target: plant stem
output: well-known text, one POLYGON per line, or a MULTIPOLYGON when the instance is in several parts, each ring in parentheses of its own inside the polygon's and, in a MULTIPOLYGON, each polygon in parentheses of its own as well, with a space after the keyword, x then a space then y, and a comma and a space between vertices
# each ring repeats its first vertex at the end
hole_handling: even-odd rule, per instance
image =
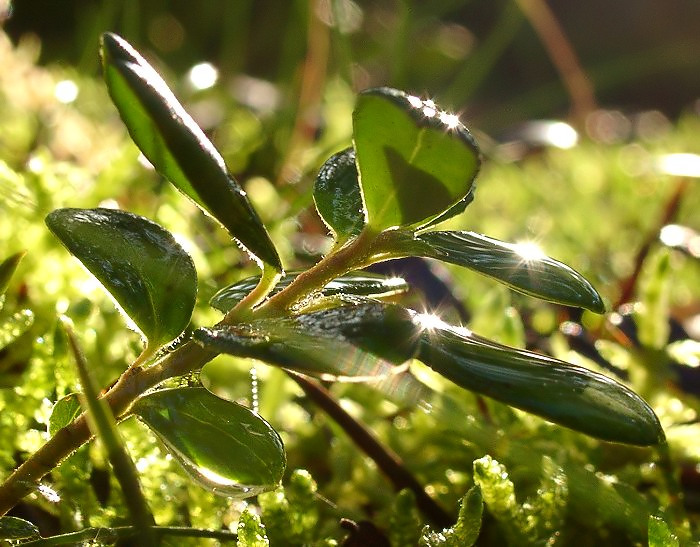
POLYGON ((649 233, 639 249, 635 257, 633 272, 624 280, 620 284, 620 294, 612 310, 617 310, 621 305, 632 300, 642 269, 654 243, 657 241, 659 233, 664 226, 672 222, 679 212, 683 199, 688 188, 689 182, 688 178, 680 178, 673 193, 667 202, 659 219, 653 229, 649 233))
MULTIPOLYGON (((347 272, 386 258, 392 258, 386 250, 391 248, 391 241, 401 234, 397 231, 378 233, 365 229, 359 236, 337 251, 328 255, 313 267, 301 274, 286 288, 256 308, 248 311, 241 310, 235 314, 227 316, 226 321, 234 322, 243 319, 282 316, 298 301, 312 292, 321 288, 332 279, 347 272)), ((206 350, 190 340, 145 369, 140 366, 131 366, 101 399, 106 401, 117 421, 125 418, 132 403, 147 390, 170 378, 180 376, 198 369, 215 357, 216 353, 206 350)), ((10 510, 19 500, 33 491, 40 480, 63 460, 92 437, 84 413, 60 430, 11 474, 0 487, 0 516, 10 510)))
MULTIPOLYGON (((84 413, 60 430, 11 474, 0 487, 0 516, 5 514, 22 498, 32 492, 41 478, 54 469, 59 463, 82 445, 90 440, 92 436, 84 413)), ((119 380, 101 400, 105 400, 118 421, 126 417, 128 409, 135 399, 147 390, 169 378, 185 374, 200 367, 213 358, 215 354, 206 350, 190 341, 166 356, 148 369, 130 368, 119 380)))
MULTIPOLYGON (((132 538, 138 534, 138 528, 131 526, 124 526, 111 528, 87 528, 79 531, 26 542, 20 545, 25 546, 49 546, 85 544, 99 540, 105 543, 113 543, 119 540, 132 538)), ((164 527, 158 526, 151 529, 160 540, 164 536, 208 538, 232 542, 237 541, 237 534, 224 530, 211 530, 182 527, 164 527)))
POLYGON ((282 275, 275 269, 270 267, 266 264, 264 267, 260 280, 255 288, 248 294, 231 310, 226 315, 222 322, 224 324, 232 324, 250 316, 254 307, 264 300, 279 280, 282 275))
POLYGON ((265 302, 257 309, 256 317, 269 317, 287 313, 293 305, 315 290, 320 289, 333 279, 354 269, 358 269, 366 265, 373 254, 378 243, 380 243, 382 234, 378 234, 366 227, 358 237, 336 251, 326 256, 312 268, 298 275, 291 284, 265 302))
POLYGON ((515 0, 518 5, 535 30, 560 76, 563 84, 570 96, 572 115, 580 128, 585 122, 585 117, 597 107, 592 83, 583 69, 575 52, 553 12, 544 0, 515 0))

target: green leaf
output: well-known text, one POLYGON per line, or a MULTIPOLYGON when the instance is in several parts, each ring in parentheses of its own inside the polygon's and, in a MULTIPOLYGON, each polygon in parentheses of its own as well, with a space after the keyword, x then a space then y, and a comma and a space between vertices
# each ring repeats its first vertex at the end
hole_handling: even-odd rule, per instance
POLYGON ((648 523, 648 543, 649 547, 679 547, 679 542, 678 537, 672 533, 668 525, 661 517, 650 515, 648 523))
POLYGON ((187 387, 155 391, 138 399, 131 410, 153 431, 193 479, 213 492, 221 495, 244 498, 275 488, 281 480, 286 465, 283 444, 278 434, 266 421, 246 407, 218 398, 202 387, 187 387))
POLYGON ((463 497, 457 522, 453 528, 454 539, 456 540, 456 544, 465 547, 470 547, 475 543, 479 535, 482 521, 483 505, 483 500, 480 488, 474 485, 463 497))
POLYGON ((436 225, 446 221, 464 212, 474 199, 475 195, 475 184, 473 184, 468 194, 461 200, 440 215, 436 217, 428 223, 420 227, 420 231, 422 232, 436 225))
POLYGON ((20 251, 3 260, 0 264, 0 296, 6 292, 11 278, 20 262, 26 253, 26 251, 20 251))
POLYGON ((400 307, 371 302, 352 306, 347 306, 284 318, 264 319, 245 324, 198 329, 194 334, 194 339, 209 350, 258 359, 277 366, 328 379, 365 380, 386 376, 402 370, 395 367, 413 357, 417 348, 415 329, 406 310, 400 307))
POLYGON ((106 288, 121 308, 148 340, 148 347, 154 349, 176 338, 188 325, 195 302, 197 286, 195 267, 190 257, 167 230, 147 219, 124 211, 99 209, 60 209, 48 214, 46 224, 68 249, 106 288))
POLYGON ((421 336, 419 359, 444 376, 463 388, 483 394, 551 421, 604 440, 643 446, 658 444, 664 440, 664 433, 654 412, 639 396, 624 386, 603 375, 533 352, 511 348, 486 340, 463 329, 454 329, 430 319, 425 320, 417 314, 415 320, 427 325, 421 336))
POLYGON ((354 148, 349 148, 331 156, 320 169, 314 187, 314 201, 319 214, 333 234, 337 242, 341 243, 359 234, 367 221, 359 185, 354 148))
POLYGON ((2 516, 0 519, 0 539, 9 540, 16 540, 37 537, 40 535, 38 527, 30 522, 23 519, 11 516, 2 516))
POLYGON ((659 350, 665 348, 669 337, 669 322, 671 289, 674 278, 669 251, 665 249, 650 256, 645 263, 644 271, 641 278, 639 291, 640 305, 635 307, 635 321, 637 325, 639 339, 643 346, 659 350))
POLYGON ((604 304, 599 294, 586 279, 573 269, 560 262, 542 255, 536 247, 525 244, 521 245, 502 242, 483 235, 464 231, 438 231, 425 233, 412 238, 397 239, 395 247, 409 255, 417 255, 440 260, 469 268, 504 283, 513 289, 528 295, 567 305, 586 308, 599 313, 605 312, 604 304))
MULTIPOLYGON (((346 295, 376 298, 386 298, 407 292, 409 288, 403 279, 396 277, 388 277, 367 272, 353 272, 337 278, 328 283, 317 295, 316 299, 325 299, 328 304, 333 303, 328 301, 334 297, 346 295)), ((210 305, 225 313, 231 309, 258 285, 260 276, 254 276, 239 281, 218 291, 210 300, 210 305)), ((281 278, 269 296, 272 296, 288 286, 294 281, 301 271, 287 273, 281 278)), ((334 300, 335 305, 340 305, 339 301, 334 300)))
POLYGON ((222 157, 200 128, 183 108, 161 77, 133 47, 116 34, 106 33, 102 37, 102 55, 105 79, 110 95, 130 133, 133 140, 156 169, 201 208, 221 223, 238 242, 260 261, 278 271, 282 270, 281 262, 265 228, 241 187, 228 172, 222 157))
POLYGON ((480 164, 479 150, 475 141, 467 129, 453 116, 440 111, 432 101, 425 101, 397 90, 388 88, 377 88, 364 91, 359 95, 353 115, 354 143, 362 193, 368 217, 368 224, 378 231, 397 226, 418 226, 427 224, 463 200, 469 194, 480 164))
POLYGON ((80 401, 77 393, 70 393, 57 401, 54 405, 49 419, 48 428, 49 433, 52 437, 62 428, 71 423, 75 418, 81 414, 82 410, 80 401))

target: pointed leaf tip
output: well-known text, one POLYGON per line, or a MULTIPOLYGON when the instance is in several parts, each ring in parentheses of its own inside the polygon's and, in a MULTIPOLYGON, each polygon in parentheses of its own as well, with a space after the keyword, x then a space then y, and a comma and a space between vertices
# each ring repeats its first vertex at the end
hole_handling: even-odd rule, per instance
POLYGON ((128 212, 112 209, 76 209, 69 208, 55 210, 46 217, 46 224, 65 246, 100 282, 147 339, 150 347, 154 349, 176 338, 188 325, 196 299, 197 279, 193 261, 168 231, 150 220, 128 212))
POLYGON ((218 221, 253 257, 278 271, 282 271, 281 261, 265 227, 240 185, 229 173, 221 155, 194 120, 185 110, 162 78, 144 58, 124 39, 113 33, 104 33, 102 37, 103 74, 110 96, 135 143, 157 171, 208 214, 218 221))

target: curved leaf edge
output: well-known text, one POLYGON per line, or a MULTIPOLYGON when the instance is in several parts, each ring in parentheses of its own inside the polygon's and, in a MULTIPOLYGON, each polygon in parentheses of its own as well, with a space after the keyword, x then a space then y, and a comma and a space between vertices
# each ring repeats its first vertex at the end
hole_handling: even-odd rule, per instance
MULTIPOLYGON (((145 217, 119 209, 96 208, 92 209, 70 208, 59 208, 49 213, 45 218, 45 222, 50 231, 58 238, 61 243, 85 268, 100 284, 132 327, 136 329, 146 340, 146 347, 141 358, 151 355, 160 347, 178 338, 187 329, 196 302, 197 282, 197 274, 193 259, 189 254, 175 239, 172 233, 157 223, 145 217), (192 295, 185 304, 188 311, 187 323, 183 320, 179 332, 168 332, 168 336, 153 336, 160 332, 157 328, 162 321, 157 316, 157 311, 152 300, 150 291, 147 299, 153 313, 152 321, 154 329, 150 336, 140 321, 131 316, 136 314, 131 305, 126 305, 119 296, 115 294, 115 288, 103 272, 95 272, 84 262, 79 249, 65 236, 69 231, 63 232, 61 222, 67 219, 72 221, 75 216, 81 214, 93 215, 98 214, 105 215, 114 221, 116 217, 121 217, 120 221, 126 220, 140 224, 140 228, 148 228, 167 240, 168 245, 177 250, 179 258, 184 259, 188 265, 192 278, 192 295)), ((151 287, 153 283, 145 283, 145 287, 151 287)))
POLYGON ((160 131, 159 135, 178 167, 187 178, 202 176, 201 169, 193 172, 170 147, 181 148, 184 142, 188 150, 194 149, 204 158, 210 175, 225 181, 227 191, 235 197, 233 202, 239 209, 238 213, 247 215, 255 227, 237 225, 226 217, 231 215, 221 210, 215 196, 202 197, 201 187, 195 188, 188 179, 190 189, 180 187, 158 164, 153 158, 149 158, 159 172, 201 209, 224 226, 239 246, 256 262, 267 264, 279 272, 283 271, 281 260, 266 229, 242 188, 228 171, 222 156, 205 134, 183 107, 157 71, 125 40, 116 34, 108 32, 101 35, 101 47, 105 78, 110 96, 136 145, 140 148, 138 136, 122 112, 119 99, 115 95, 109 79, 109 71, 113 68, 119 73, 125 84, 140 102, 139 107, 146 111, 149 121, 160 131), (153 116, 152 111, 159 111, 160 116, 153 116), (170 138, 174 125, 178 127, 170 138))
MULTIPOLYGON (((554 303, 587 309, 599 314, 605 313, 606 309, 602 297, 588 280, 571 267, 550 257, 544 256, 530 257, 524 256, 518 245, 501 241, 478 233, 467 231, 431 231, 415 234, 405 230, 398 230, 393 232, 390 240, 386 247, 388 258, 415 256, 439 260, 470 269, 506 285, 517 292, 554 303), (516 274, 527 274, 535 271, 538 266, 546 267, 546 273, 555 275, 560 288, 559 293, 553 289, 554 285, 535 288, 533 284, 518 281, 516 274), (504 256, 500 265, 494 266, 496 253, 504 256), (477 248, 474 253, 465 252, 469 245, 473 245, 477 248), (506 261, 511 266, 505 266, 506 261)), ((527 275, 527 282, 536 279, 535 275, 527 275)), ((378 261, 386 260, 385 256, 380 256, 378 261)))

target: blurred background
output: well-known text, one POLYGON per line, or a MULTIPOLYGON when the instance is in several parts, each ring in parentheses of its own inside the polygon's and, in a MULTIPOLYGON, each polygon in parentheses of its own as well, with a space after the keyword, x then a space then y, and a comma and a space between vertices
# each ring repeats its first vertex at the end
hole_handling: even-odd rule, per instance
POLYGON ((202 62, 211 63, 224 83, 245 76, 271 82, 286 101, 292 100, 303 90, 311 101, 329 79, 342 78, 355 90, 380 84, 433 95, 445 106, 464 113, 485 131, 498 131, 528 119, 583 113, 597 104, 630 112, 654 108, 673 118, 700 97, 700 3, 693 0, 638 0, 571 2, 564 0, 496 0, 487 2, 470 0, 374 0, 273 0, 197 1, 196 8, 187 0, 125 0, 121 2, 93 0, 5 0, 5 29, 14 43, 33 36, 41 42, 40 62, 68 64, 93 75, 99 70, 96 49, 99 34, 106 29, 115 31, 179 75, 202 62))
MULTIPOLYGON (((313 209, 311 194, 316 173, 327 157, 351 143, 351 115, 357 90, 384 84, 434 99, 443 109, 454 111, 475 134, 486 157, 478 183, 478 200, 448 227, 471 229, 507 240, 527 238, 547 244, 547 251, 590 276, 610 304, 619 305, 632 299, 642 266, 658 241, 696 259, 679 262, 690 278, 696 275, 700 159, 697 135, 700 115, 700 4, 694 0, 629 0, 574 3, 561 0, 431 0, 250 0, 222 1, 148 0, 101 1, 97 0, 0 0, 3 59, 0 157, 18 171, 30 168, 36 156, 69 161, 99 182, 94 190, 128 208, 142 207, 147 214, 161 206, 150 202, 143 185, 144 165, 133 167, 136 155, 100 81, 99 36, 107 30, 117 32, 148 57, 223 154, 228 165, 259 208, 278 245, 295 261, 315 260, 328 243, 327 231, 313 209), (128 188, 130 179, 138 186, 138 195, 128 188), (125 188, 123 196, 114 192, 117 184, 125 188)), ((674 284, 672 300, 682 307, 684 319, 697 313, 697 291, 690 285, 674 284)), ((152 188, 165 192, 162 181, 149 172, 152 188)), ((230 270, 222 258, 221 271, 230 270)))

